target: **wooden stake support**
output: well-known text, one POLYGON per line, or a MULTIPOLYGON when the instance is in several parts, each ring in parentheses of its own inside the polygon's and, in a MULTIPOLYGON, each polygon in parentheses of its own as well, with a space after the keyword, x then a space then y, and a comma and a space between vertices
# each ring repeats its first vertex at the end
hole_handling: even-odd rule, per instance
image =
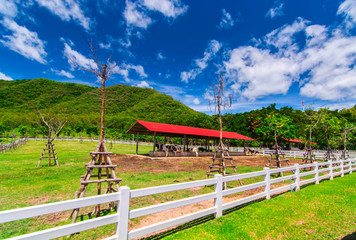
MULTIPOLYGON (((110 193, 117 192, 119 188, 119 184, 122 179, 116 177, 115 171, 116 165, 113 165, 109 157, 112 153, 107 151, 106 147, 104 142, 99 142, 94 152, 89 152, 92 158, 89 164, 85 164, 87 171, 85 175, 81 177, 80 181, 81 183, 80 189, 75 194, 75 198, 80 198, 84 197, 86 191, 89 184, 97 184, 97 195, 101 195, 103 186, 102 187, 102 183, 107 183, 107 187, 105 190, 104 194, 110 193), (101 177, 107 177, 104 179, 101 177), (97 179, 91 179, 95 177, 97 179)), ((71 214, 72 218, 72 223, 75 223, 78 217, 79 209, 74 209, 71 214)), ((91 218, 95 214, 100 217, 100 212, 101 206, 97 204, 91 214, 91 218)), ((115 204, 114 202, 109 204, 111 210, 115 204)))
MULTIPOLYGON (((209 169, 207 172, 207 178, 209 178, 209 176, 213 176, 216 174, 220 174, 223 176, 235 174, 237 174, 236 167, 233 162, 228 150, 224 148, 217 148, 213 156, 211 165, 209 165, 209 169), (229 173, 225 170, 228 169, 232 169, 234 173, 229 173), (226 161, 229 161, 229 165, 226 165, 226 161)), ((224 184, 224 188, 227 189, 226 182, 224 184)), ((240 184, 241 186, 241 182, 239 179, 240 184)))
POLYGON ((57 158, 54 146, 53 141, 49 139, 43 151, 39 160, 36 168, 38 168, 43 158, 47 158, 48 160, 48 166, 50 166, 52 165, 52 161, 53 159, 54 163, 53 165, 57 165, 59 168, 58 158, 57 158))

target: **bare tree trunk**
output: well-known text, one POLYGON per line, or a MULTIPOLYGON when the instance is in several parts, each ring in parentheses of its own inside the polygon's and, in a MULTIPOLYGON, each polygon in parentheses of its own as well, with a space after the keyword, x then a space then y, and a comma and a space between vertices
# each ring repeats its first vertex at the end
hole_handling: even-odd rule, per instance
POLYGON ((107 66, 106 63, 103 67, 102 76, 101 75, 102 80, 101 89, 101 124, 100 137, 99 142, 101 143, 103 142, 104 134, 104 129, 105 111, 105 88, 106 74, 106 70, 107 66))
POLYGON ((222 119, 221 114, 220 103, 221 105, 220 101, 220 97, 218 95, 217 97, 218 105, 217 103, 219 116, 220 132, 220 141, 219 146, 220 144, 221 148, 223 148, 222 131, 222 119))

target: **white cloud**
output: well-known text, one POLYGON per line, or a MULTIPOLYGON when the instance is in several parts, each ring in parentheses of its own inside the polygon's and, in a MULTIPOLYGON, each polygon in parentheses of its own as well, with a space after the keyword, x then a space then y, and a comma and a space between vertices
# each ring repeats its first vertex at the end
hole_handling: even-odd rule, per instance
POLYGON ((45 42, 38 38, 37 32, 30 32, 27 28, 23 26, 19 26, 15 21, 5 18, 1 23, 3 26, 13 33, 12 35, 4 35, 0 41, 3 45, 16 52, 31 60, 35 60, 43 64, 47 63, 46 62, 45 58, 47 54, 44 48, 45 42))
POLYGON ((128 64, 129 65, 125 65, 125 67, 119 71, 116 72, 119 74, 123 77, 126 82, 131 82, 131 78, 130 80, 129 75, 131 71, 131 70, 135 71, 137 75, 141 78, 147 78, 148 76, 145 72, 143 67, 142 65, 138 65, 128 64))
POLYGON ((4 74, 0 72, 0 79, 3 80, 9 80, 7 81, 13 80, 11 77, 7 76, 4 74))
POLYGON ((74 78, 74 76, 70 73, 64 70, 60 70, 60 71, 56 69, 51 68, 50 71, 51 71, 58 75, 67 77, 68 78, 74 78))
POLYGON ((228 29, 234 26, 235 22, 232 18, 231 14, 229 13, 224 9, 223 8, 222 13, 223 15, 219 25, 218 24, 218 28, 223 29, 228 29))
POLYGON ((279 56, 271 53, 269 50, 259 49, 255 47, 249 46, 247 47, 241 47, 231 51, 229 61, 224 62, 228 78, 233 80, 232 90, 241 94, 241 96, 254 100, 258 97, 260 97, 272 94, 286 94, 290 87, 293 81, 298 80, 298 65, 288 58, 279 56))
POLYGON ((0 0, 0 14, 1 14, 8 18, 13 18, 17 15, 18 11, 16 4, 18 1, 10 0, 0 0))
POLYGON ((87 69, 96 69, 97 67, 93 59, 88 58, 84 56, 78 52, 74 50, 66 43, 64 43, 64 54, 68 59, 68 63, 72 65, 72 61, 77 65, 80 67, 87 69))
POLYGON ((223 45, 216 40, 211 40, 208 45, 204 52, 204 57, 202 58, 197 59, 193 60, 195 67, 188 71, 183 71, 180 76, 182 81, 186 83, 188 83, 190 79, 194 79, 200 74, 201 74, 204 69, 208 66, 208 62, 216 55, 223 45))
POLYGON ((292 23, 294 24, 289 25, 287 24, 279 28, 274 30, 265 36, 264 39, 267 45, 270 45, 275 47, 280 50, 283 50, 287 48, 290 49, 297 47, 295 43, 295 35, 300 32, 304 30, 305 30, 306 26, 309 22, 301 18, 298 18, 297 20, 292 23))
POLYGON ((269 33, 263 38, 256 41, 256 46, 243 46, 230 51, 228 61, 224 62, 231 88, 235 92, 248 99, 253 100, 269 95, 280 94, 286 94, 294 81, 299 81, 302 75, 302 79, 299 83, 300 87, 300 94, 307 97, 325 100, 335 100, 356 99, 356 71, 355 67, 356 59, 356 37, 343 33, 339 26, 329 28, 321 25, 309 25, 311 23, 300 18, 290 25, 286 25, 269 33), (298 33, 304 33, 305 39, 305 46, 301 41, 303 36, 298 33), (297 33, 299 37, 298 42, 296 38, 297 33))
POLYGON ((163 54, 162 52, 158 52, 157 56, 157 60, 164 60, 166 58, 163 54))
POLYGON ((277 0, 274 2, 274 6, 270 9, 269 10, 266 14, 265 17, 270 17, 272 19, 278 16, 281 16, 285 14, 283 13, 284 7, 284 3, 279 0, 277 0))
POLYGON ((146 8, 153 11, 157 11, 161 13, 166 17, 176 18, 178 16, 186 13, 189 7, 183 4, 182 4, 180 0, 143 0, 142 3, 146 8))
POLYGON ((99 43, 99 47, 105 49, 110 49, 111 48, 111 44, 109 41, 107 44, 101 43, 99 43))
POLYGON ((200 103, 199 99, 198 98, 194 98, 193 102, 195 105, 199 105, 200 103))
POLYGON ((140 6, 137 2, 132 2, 128 0, 126 0, 126 6, 124 12, 124 17, 126 21, 127 26, 132 27, 136 27, 146 29, 152 22, 152 20, 145 12, 140 6))
POLYGON ((303 53, 304 59, 303 64, 304 70, 309 71, 310 79, 306 84, 301 87, 300 92, 303 96, 318 98, 324 100, 356 99, 356 70, 354 65, 356 61, 356 37, 333 37, 323 42, 322 46, 317 46, 305 49, 303 53))
POLYGON ((145 81, 141 81, 141 82, 137 84, 137 87, 146 88, 151 88, 149 84, 145 81))
POLYGON ((356 1, 354 0, 345 0, 339 7, 337 13, 339 15, 343 15, 346 19, 346 20, 350 21, 354 23, 356 22, 356 1))
POLYGON ((87 17, 84 16, 83 8, 80 5, 79 1, 75 0, 36 0, 39 5, 48 9, 53 14, 58 16, 62 20, 68 22, 72 20, 83 27, 84 29, 89 30, 90 28, 91 20, 87 17))

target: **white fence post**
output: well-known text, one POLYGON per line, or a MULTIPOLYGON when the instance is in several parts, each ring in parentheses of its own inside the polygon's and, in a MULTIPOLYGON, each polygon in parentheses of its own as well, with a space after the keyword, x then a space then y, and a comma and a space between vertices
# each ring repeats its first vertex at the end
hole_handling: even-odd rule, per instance
POLYGON ((264 168, 265 174, 264 180, 266 183, 265 189, 266 197, 267 200, 270 199, 270 168, 266 167, 264 168))
POLYGON ((128 231, 129 211, 130 191, 129 187, 124 186, 119 188, 120 196, 120 200, 118 203, 118 207, 117 207, 119 219, 118 218, 118 223, 116 229, 117 240, 127 240, 128 238, 128 231))
POLYGON ((295 179, 296 187, 295 191, 299 191, 300 189, 300 171, 299 164, 295 164, 294 166, 296 167, 295 174, 295 179))
POLYGON ((330 159, 329 161, 329 170, 330 178, 328 179, 333 180, 333 163, 330 159))
POLYGON ((316 180, 316 184, 319 184, 319 167, 318 162, 314 162, 315 167, 314 168, 315 173, 314 176, 316 180))
POLYGON ((296 157, 296 151, 294 151, 294 160, 296 157))
POLYGON ((214 203, 216 210, 216 212, 215 217, 218 218, 222 216, 223 208, 222 210, 222 205, 223 195, 222 197, 223 186, 222 175, 216 173, 215 178, 217 181, 214 187, 214 191, 216 192, 216 198, 214 199, 214 203))
POLYGON ((344 164, 343 160, 340 160, 341 170, 341 177, 344 177, 344 164))
POLYGON ((349 159, 349 170, 350 168, 349 174, 352 174, 352 160, 349 159))
POLYGON ((263 156, 265 156, 265 150, 263 148, 263 156))

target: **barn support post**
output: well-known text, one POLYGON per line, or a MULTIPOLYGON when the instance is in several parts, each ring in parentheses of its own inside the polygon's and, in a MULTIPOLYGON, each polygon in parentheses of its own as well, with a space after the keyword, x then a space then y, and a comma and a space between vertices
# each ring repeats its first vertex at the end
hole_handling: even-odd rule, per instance
POLYGON ((139 136, 139 132, 137 132, 136 143, 136 155, 138 155, 138 150, 139 136))
POLYGON ((187 140, 187 135, 184 134, 183 143, 183 152, 186 152, 187 140))
POLYGON ((164 144, 166 144, 166 136, 164 136, 164 144))
POLYGON ((207 142, 207 148, 209 152, 210 149, 210 139, 208 137, 207 142))
POLYGON ((156 132, 154 132, 154 141, 153 148, 153 152, 155 152, 156 142, 156 132))

